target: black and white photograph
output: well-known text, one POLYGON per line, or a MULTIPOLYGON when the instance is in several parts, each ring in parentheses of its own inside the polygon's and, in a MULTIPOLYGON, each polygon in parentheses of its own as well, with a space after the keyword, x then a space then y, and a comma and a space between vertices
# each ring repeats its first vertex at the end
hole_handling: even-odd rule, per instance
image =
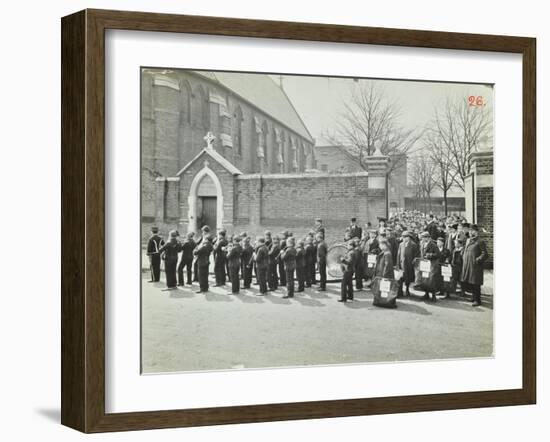
POLYGON ((145 67, 141 71, 141 186, 142 374, 159 373, 493 357, 493 85, 483 84, 216 71, 145 67))

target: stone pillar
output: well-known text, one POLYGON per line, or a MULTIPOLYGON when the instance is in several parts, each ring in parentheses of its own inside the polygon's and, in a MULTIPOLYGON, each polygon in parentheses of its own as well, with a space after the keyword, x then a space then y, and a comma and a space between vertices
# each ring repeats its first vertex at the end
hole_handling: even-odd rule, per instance
POLYGON ((374 155, 367 157, 365 161, 368 175, 368 184, 367 201, 364 203, 367 204, 367 213, 368 219, 373 225, 377 225, 377 221, 378 217, 388 217, 388 211, 387 175, 389 168, 390 161, 389 157, 380 154, 376 151, 374 155))
POLYGON ((492 268, 493 258, 493 210, 494 206, 493 199, 494 190, 493 179, 493 151, 489 149, 471 152, 469 159, 473 181, 473 216, 471 221, 479 226, 480 230, 480 237, 486 241, 489 254, 490 255, 487 264, 492 268))

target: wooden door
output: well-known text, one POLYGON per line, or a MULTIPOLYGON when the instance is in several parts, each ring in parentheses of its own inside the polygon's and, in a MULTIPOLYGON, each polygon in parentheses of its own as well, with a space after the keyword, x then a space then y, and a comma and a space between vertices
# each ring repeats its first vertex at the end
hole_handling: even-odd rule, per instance
POLYGON ((200 227, 207 225, 210 227, 211 231, 215 232, 217 225, 217 197, 201 197, 202 201, 202 206, 201 223, 200 227))

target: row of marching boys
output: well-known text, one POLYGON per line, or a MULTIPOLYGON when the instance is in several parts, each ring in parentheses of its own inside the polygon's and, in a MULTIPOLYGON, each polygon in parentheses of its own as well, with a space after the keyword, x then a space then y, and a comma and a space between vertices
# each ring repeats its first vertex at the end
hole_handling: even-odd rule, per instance
POLYGON ((260 296, 276 290, 281 286, 286 286, 287 290, 284 297, 293 297, 295 292, 303 292, 305 288, 317 284, 316 273, 318 268, 320 280, 318 291, 326 291, 326 264, 327 248, 324 238, 324 228, 310 231, 304 239, 296 240, 291 232, 285 231, 280 235, 272 236, 271 232, 267 231, 253 242, 246 232, 229 237, 224 229, 220 230, 216 236, 212 235, 209 226, 202 226, 201 237, 195 241, 195 235, 190 231, 182 241, 177 230, 172 230, 166 243, 159 234, 157 226, 151 229, 152 234, 148 242, 147 253, 150 262, 151 278, 150 282, 158 282, 160 278, 160 262, 164 259, 167 290, 172 290, 185 285, 184 276, 187 276, 187 284, 199 283, 198 293, 205 293, 209 291, 210 259, 213 255, 214 263, 215 287, 223 287, 228 280, 231 284, 231 293, 238 294, 241 286, 245 289, 250 288, 255 274, 260 296), (295 279, 298 284, 295 291, 295 279))

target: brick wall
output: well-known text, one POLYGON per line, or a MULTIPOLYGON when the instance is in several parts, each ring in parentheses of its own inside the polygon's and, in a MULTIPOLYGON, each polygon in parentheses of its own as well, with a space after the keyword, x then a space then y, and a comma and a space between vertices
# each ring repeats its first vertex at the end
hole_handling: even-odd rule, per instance
POLYGON ((472 169, 474 173, 475 193, 475 222, 480 226, 480 237, 486 241, 489 254, 489 258, 487 262, 487 267, 492 267, 493 263, 493 239, 494 225, 493 221, 494 203, 494 189, 492 184, 493 168, 493 155, 491 151, 482 151, 472 153, 471 157, 472 169))
POLYGON ((493 202, 493 188, 491 187, 476 188, 476 198, 477 202, 476 213, 476 222, 482 229, 480 232, 480 237, 486 241, 489 255, 488 265, 492 267, 493 259, 493 211, 494 207, 493 202))
POLYGON ((345 174, 319 174, 268 175, 242 175, 235 178, 235 221, 234 230, 238 232, 245 231, 252 235, 262 234, 264 230, 270 230, 276 233, 289 229, 299 236, 303 236, 313 227, 315 218, 321 217, 327 230, 327 241, 332 242, 341 240, 351 217, 357 217, 359 223, 363 225, 368 221, 375 223, 378 216, 385 216, 385 198, 383 189, 368 189, 367 173, 345 174))

